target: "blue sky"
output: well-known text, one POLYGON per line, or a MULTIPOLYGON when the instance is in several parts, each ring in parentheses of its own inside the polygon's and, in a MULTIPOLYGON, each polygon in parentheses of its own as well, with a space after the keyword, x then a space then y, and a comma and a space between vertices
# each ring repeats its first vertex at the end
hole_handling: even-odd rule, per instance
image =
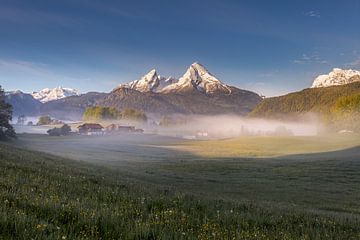
POLYGON ((329 72, 333 67, 360 69, 360 0, 304 0, 300 1, 220 0, 197 1, 193 0, 169 1, 149 0, 145 1, 75 0, 50 1, 46 0, 0 0, 0 84, 7 90, 21 89, 26 92, 36 91, 46 87, 62 86, 76 88, 83 92, 92 91, 109 91, 119 84, 139 78, 152 68, 156 68, 161 75, 180 77, 191 63, 198 61, 207 67, 211 72, 225 83, 246 89, 254 90, 268 97, 306 88, 318 74, 329 72))

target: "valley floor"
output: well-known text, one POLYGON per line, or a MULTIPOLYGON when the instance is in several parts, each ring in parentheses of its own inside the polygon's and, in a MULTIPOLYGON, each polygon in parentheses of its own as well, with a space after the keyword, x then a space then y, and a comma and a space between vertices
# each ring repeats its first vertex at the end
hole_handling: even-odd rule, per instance
POLYGON ((0 231, 4 237, 15 238, 96 239, 120 238, 126 239, 360 239, 360 140, 359 136, 293 137, 279 138, 271 137, 256 138, 251 137, 234 140, 208 141, 188 141, 153 135, 138 135, 99 137, 73 136, 69 137, 51 137, 44 135, 24 134, 11 144, 0 144, 0 171, 6 173, 1 176, 0 199, 5 204, 1 207, 0 231))

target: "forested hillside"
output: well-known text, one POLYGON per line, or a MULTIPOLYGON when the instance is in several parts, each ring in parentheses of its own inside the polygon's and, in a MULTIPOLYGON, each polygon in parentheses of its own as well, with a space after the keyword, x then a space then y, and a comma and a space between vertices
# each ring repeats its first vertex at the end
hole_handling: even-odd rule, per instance
POLYGON ((360 92, 360 82, 350 83, 352 84, 320 88, 310 88, 297 92, 292 93, 282 96, 269 98, 265 99, 259 104, 256 107, 248 116, 255 117, 283 119, 296 118, 307 113, 318 113, 322 115, 330 114, 331 110, 339 98, 352 95, 360 92))

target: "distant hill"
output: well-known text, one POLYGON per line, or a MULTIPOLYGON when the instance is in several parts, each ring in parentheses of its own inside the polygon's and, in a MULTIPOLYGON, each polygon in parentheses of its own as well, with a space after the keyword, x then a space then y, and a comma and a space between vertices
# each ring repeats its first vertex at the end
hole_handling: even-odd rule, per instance
POLYGON ((88 107, 94 106, 102 99, 108 95, 105 93, 91 92, 77 96, 72 96, 44 103, 40 107, 40 113, 43 115, 49 115, 56 118, 64 120, 72 120, 81 119, 84 111, 88 107))
POLYGON ((252 117, 273 118, 281 119, 283 118, 296 117, 310 112, 315 113, 328 114, 336 102, 340 97, 347 96, 358 93, 360 93, 360 82, 355 82, 343 85, 327 87, 310 88, 300 91, 277 97, 267 98, 257 105, 255 109, 248 115, 252 117))
POLYGON ((30 94, 24 93, 20 91, 15 91, 11 92, 7 92, 6 94, 5 101, 12 105, 13 115, 15 117, 22 115, 31 116, 36 116, 39 114, 41 105, 42 103, 39 101, 33 98, 34 97, 30 94))

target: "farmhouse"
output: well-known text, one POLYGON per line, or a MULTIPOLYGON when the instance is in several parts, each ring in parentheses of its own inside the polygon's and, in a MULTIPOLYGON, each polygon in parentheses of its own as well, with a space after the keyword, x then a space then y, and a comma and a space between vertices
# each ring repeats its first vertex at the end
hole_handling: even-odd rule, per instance
POLYGON ((79 126, 78 127, 79 133, 85 135, 103 135, 103 130, 102 132, 103 127, 102 125, 94 123, 86 123, 79 126))
POLYGON ((111 124, 105 128, 106 133, 108 134, 125 133, 141 133, 144 131, 141 129, 137 129, 133 126, 128 126, 113 124, 111 124))

